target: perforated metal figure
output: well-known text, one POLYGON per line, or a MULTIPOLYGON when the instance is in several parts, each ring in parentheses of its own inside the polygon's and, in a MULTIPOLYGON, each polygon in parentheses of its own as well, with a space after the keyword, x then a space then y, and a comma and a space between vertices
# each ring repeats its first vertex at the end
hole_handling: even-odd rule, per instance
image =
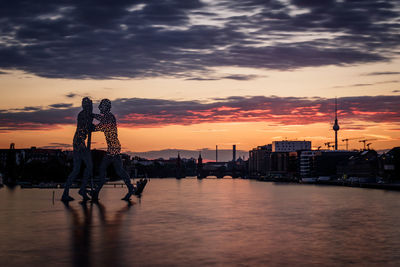
POLYGON ((69 190, 73 182, 79 174, 82 162, 84 162, 86 166, 84 172, 81 186, 78 192, 83 198, 85 200, 91 199, 87 196, 86 190, 86 186, 89 178, 93 173, 93 169, 92 160, 90 152, 86 146, 85 141, 87 137, 93 126, 92 122, 93 118, 92 114, 93 106, 92 101, 88 97, 82 98, 82 106, 83 110, 78 114, 77 119, 77 128, 73 140, 73 169, 68 177, 65 185, 63 194, 61 200, 64 201, 70 201, 74 200, 69 194, 69 190))
POLYGON ((118 139, 117 126, 116 120, 113 114, 110 112, 111 108, 111 101, 107 99, 102 99, 99 105, 99 108, 101 115, 95 113, 94 116, 100 122, 94 127, 94 131, 100 131, 104 132, 107 144, 107 153, 104 157, 100 166, 99 175, 100 180, 95 191, 92 196, 92 198, 95 202, 98 198, 98 195, 101 189, 105 182, 106 172, 107 167, 112 163, 117 174, 125 183, 128 189, 128 192, 122 200, 128 200, 134 193, 134 188, 131 183, 130 178, 128 174, 123 168, 121 157, 120 155, 121 147, 120 143, 118 139))

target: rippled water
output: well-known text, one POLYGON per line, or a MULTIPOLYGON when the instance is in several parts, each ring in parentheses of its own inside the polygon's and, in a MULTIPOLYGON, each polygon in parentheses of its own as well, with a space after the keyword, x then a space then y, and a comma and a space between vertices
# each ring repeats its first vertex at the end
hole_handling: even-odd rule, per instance
MULTIPOLYGON (((55 190, 56 202, 52 202, 53 189, 0 189, 0 266, 123 266, 201 266, 220 265, 233 266, 288 265, 302 266, 321 265, 327 266, 350 265, 400 266, 400 193, 381 190, 326 186, 269 183, 237 179, 181 179, 153 179, 148 184, 141 199, 134 198, 131 206, 119 199, 125 194, 125 188, 104 188, 98 205, 88 203, 82 206, 77 200, 66 206, 58 200, 63 192, 55 190)), ((73 197, 79 198, 74 190, 73 197)))

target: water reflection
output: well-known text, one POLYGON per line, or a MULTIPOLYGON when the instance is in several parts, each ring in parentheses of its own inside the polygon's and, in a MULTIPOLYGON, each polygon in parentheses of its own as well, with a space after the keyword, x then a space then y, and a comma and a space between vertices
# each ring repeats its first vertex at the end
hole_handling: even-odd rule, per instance
POLYGON ((125 215, 130 209, 134 202, 128 201, 126 205, 116 212, 111 219, 107 213, 105 205, 99 202, 82 201, 79 204, 81 211, 67 202, 63 203, 68 214, 71 220, 71 248, 73 263, 74 266, 98 266, 97 262, 101 262, 100 266, 115 266, 117 265, 120 252, 120 240, 121 224, 125 215), (96 226, 93 219, 94 209, 98 210, 98 216, 100 224, 99 230, 102 238, 94 238, 94 230, 96 226), (97 251, 94 249, 96 248, 100 249, 97 251))
MULTIPOLYGON (((400 212, 400 192, 356 188, 291 185, 284 186, 247 180, 229 179, 180 179, 154 179, 148 186, 140 204, 128 203, 119 200, 125 188, 104 188, 100 204, 71 202, 69 207, 58 201, 52 204, 52 190, 38 189, 22 190, 18 188, 12 193, 5 189, 0 189, 0 266, 9 266, 197 266, 340 266, 352 264, 359 266, 400 266, 400 212)), ((62 195, 62 190, 55 190, 57 196, 62 195)), ((76 191, 70 192, 77 195, 76 191)))
POLYGON ((72 231, 71 236, 72 240, 71 245, 71 249, 73 253, 73 262, 75 266, 90 266, 91 234, 90 235, 92 218, 93 204, 88 207, 87 202, 82 202, 81 205, 82 209, 83 219, 80 218, 78 210, 71 206, 69 203, 65 202, 64 204, 66 209, 69 213, 72 220, 72 231))

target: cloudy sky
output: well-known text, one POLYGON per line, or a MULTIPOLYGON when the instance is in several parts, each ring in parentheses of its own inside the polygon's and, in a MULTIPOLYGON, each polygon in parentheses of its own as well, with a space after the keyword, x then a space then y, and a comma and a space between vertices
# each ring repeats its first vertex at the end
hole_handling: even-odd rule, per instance
MULTIPOLYGON (((197 150, 219 146, 226 149, 235 143, 242 151, 280 139, 312 140, 314 148, 333 140, 332 126, 335 96, 338 100, 340 132, 339 138, 372 138, 372 148, 383 149, 400 145, 400 2, 393 0, 228 0, 164 0, 152 1, 105 0, 55 1, 46 0, 30 1, 0 1, 0 147, 6 147, 13 141, 17 147, 42 146, 68 146, 72 141, 76 116, 83 96, 89 96, 97 102, 103 98, 111 98, 118 121, 120 138, 125 151, 142 152, 169 149, 197 150)), ((95 147, 104 147, 103 135, 95 133, 95 147)), ((360 148, 362 144, 355 140, 349 143, 351 148, 360 148)))

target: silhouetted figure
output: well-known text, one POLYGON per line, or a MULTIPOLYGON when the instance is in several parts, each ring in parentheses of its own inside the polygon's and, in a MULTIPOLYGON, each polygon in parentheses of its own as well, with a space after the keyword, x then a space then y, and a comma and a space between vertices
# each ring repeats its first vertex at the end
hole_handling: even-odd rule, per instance
POLYGON ((123 168, 122 160, 120 155, 121 147, 120 143, 118 139, 117 126, 116 120, 113 114, 110 112, 111 108, 111 101, 107 99, 103 99, 100 103, 99 108, 101 115, 95 113, 94 116, 100 122, 94 127, 94 131, 100 131, 104 132, 107 144, 107 153, 104 157, 101 163, 99 173, 99 177, 100 181, 95 191, 92 196, 92 200, 98 200, 98 196, 101 189, 105 182, 106 174, 107 167, 111 164, 113 164, 115 171, 120 178, 124 181, 128 189, 128 192, 122 200, 129 200, 134 193, 134 188, 131 183, 130 178, 128 174, 123 168))
POLYGON ((89 178, 93 172, 93 168, 91 156, 90 151, 86 146, 85 141, 89 133, 93 127, 92 121, 93 117, 92 113, 93 107, 92 101, 88 97, 82 98, 82 106, 83 110, 78 114, 77 121, 77 128, 73 140, 73 169, 67 179, 61 201, 70 201, 74 200, 69 194, 69 190, 73 182, 79 174, 82 162, 84 162, 86 166, 83 176, 82 183, 80 189, 78 193, 83 197, 83 200, 87 200, 91 199, 87 196, 86 189, 87 183, 89 178))

